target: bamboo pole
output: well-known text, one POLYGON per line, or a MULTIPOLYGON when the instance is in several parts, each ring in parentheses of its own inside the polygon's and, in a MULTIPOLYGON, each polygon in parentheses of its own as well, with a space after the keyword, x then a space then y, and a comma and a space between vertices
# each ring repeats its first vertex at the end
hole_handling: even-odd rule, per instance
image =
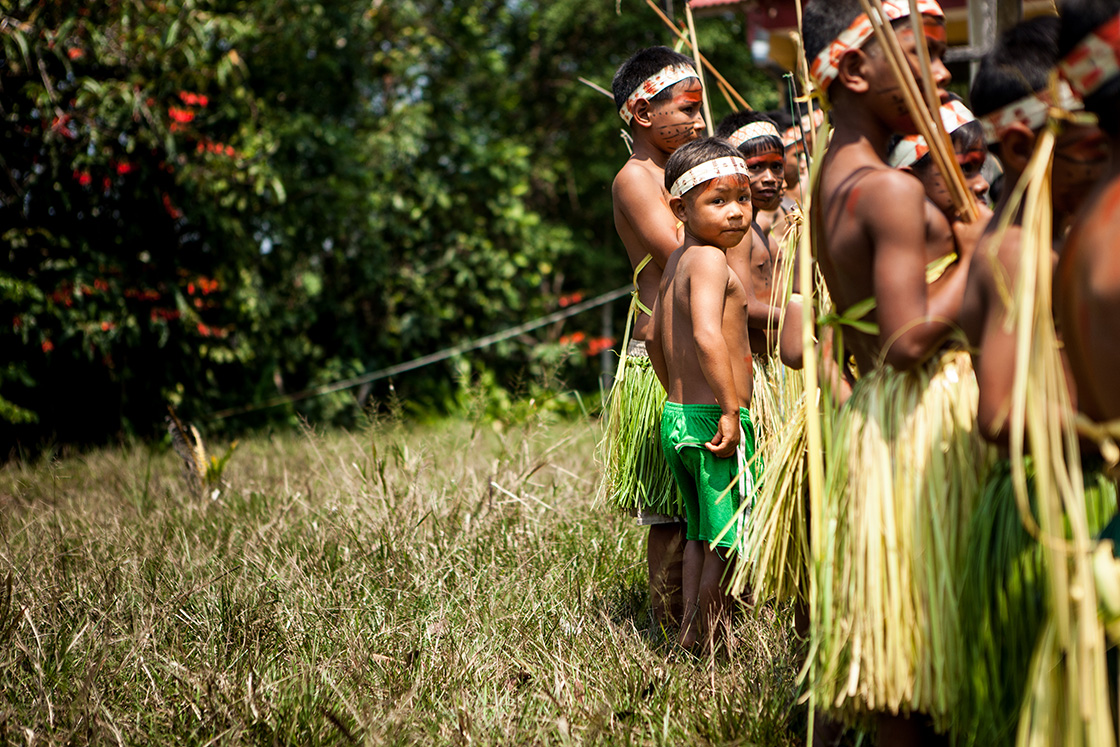
MULTIPOLYGON (((714 133, 714 124, 712 118, 707 86, 704 81, 703 64, 697 66, 697 72, 702 88, 701 94, 707 134, 710 138, 714 133)), ((696 58, 700 59, 700 52, 690 3, 685 0, 685 12, 692 49, 696 58)))
MULTIPOLYGON (((702 54, 695 52, 696 57, 707 70, 721 83, 727 88, 743 110, 751 111, 752 107, 746 101, 736 90, 702 54)), ((678 38, 691 48, 693 48, 687 34, 676 26, 674 22, 661 10, 653 0, 646 0, 647 5, 656 13, 666 26, 676 34, 678 38)))
MULTIPOLYGON (((920 135, 926 140, 933 161, 944 177, 954 207, 965 222, 971 222, 977 219, 979 213, 975 197, 968 188, 956 157, 951 148, 947 147, 947 135, 943 137, 944 127, 938 110, 930 111, 917 84, 909 63, 883 8, 881 0, 859 0, 872 26, 875 35, 898 82, 901 93, 920 135)), ((924 31, 922 38, 916 41, 917 46, 924 43, 924 31)), ((929 78, 928 85, 933 86, 933 81, 929 78)))

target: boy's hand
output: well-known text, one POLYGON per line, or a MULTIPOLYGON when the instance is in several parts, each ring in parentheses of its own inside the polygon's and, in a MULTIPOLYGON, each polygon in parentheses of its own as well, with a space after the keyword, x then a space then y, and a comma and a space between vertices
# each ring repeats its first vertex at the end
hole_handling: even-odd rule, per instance
POLYGON ((966 223, 961 220, 954 220, 951 225, 954 235, 958 255, 963 259, 968 259, 974 254, 986 227, 993 214, 985 205, 981 204, 979 208, 979 214, 977 219, 971 223, 966 223))
POLYGON ((725 458, 733 456, 740 441, 741 426, 738 414, 725 414, 720 415, 717 431, 711 441, 705 444, 706 448, 718 457, 725 458))

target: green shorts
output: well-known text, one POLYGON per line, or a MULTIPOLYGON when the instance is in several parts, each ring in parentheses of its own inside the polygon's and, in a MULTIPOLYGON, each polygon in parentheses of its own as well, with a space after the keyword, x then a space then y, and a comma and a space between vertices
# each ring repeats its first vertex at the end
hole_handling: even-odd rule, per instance
POLYGON ((661 438, 666 460, 678 487, 687 525, 686 538, 715 544, 720 547, 741 549, 747 512, 739 513, 740 502, 746 497, 753 504, 756 480, 760 465, 756 464, 754 430, 749 411, 740 407, 741 438, 736 457, 718 458, 704 446, 716 433, 721 412, 720 406, 713 404, 681 404, 666 401, 662 418, 661 438))

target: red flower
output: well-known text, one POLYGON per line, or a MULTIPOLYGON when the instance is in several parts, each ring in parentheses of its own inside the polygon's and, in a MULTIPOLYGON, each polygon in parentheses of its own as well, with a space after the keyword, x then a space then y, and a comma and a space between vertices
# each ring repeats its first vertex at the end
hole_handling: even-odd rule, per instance
POLYGON ((44 353, 50 353, 54 348, 53 344, 49 339, 42 341, 41 348, 44 353))
POLYGON ((116 165, 116 170, 119 175, 125 175, 135 170, 135 167, 130 163, 126 161, 121 161, 116 165))
POLYGON ((94 282, 94 288, 99 291, 106 292, 109 290, 109 285, 104 279, 98 278, 94 282))
POLYGON ((189 110, 173 107, 169 107, 168 111, 169 115, 174 122, 185 124, 191 122, 195 118, 195 114, 189 110))
POLYGON ((225 155, 229 157, 235 157, 236 152, 232 146, 226 144, 225 149, 225 155))
POLYGON ((111 330, 115 328, 115 323, 108 321, 102 321, 100 327, 101 325, 101 330, 106 332, 111 330))
POLYGON ((208 97, 204 95, 197 95, 196 98, 196 103, 200 106, 204 108, 208 106, 208 97))
POLYGON ((13 317, 12 323, 14 329, 19 329, 23 326, 23 321, 19 315, 13 317))
POLYGON ((102 183, 103 189, 106 193, 110 190, 111 186, 111 181, 109 177, 104 177, 102 183))
POLYGON ((67 50, 67 55, 70 60, 76 60, 80 59, 84 56, 84 52, 81 48, 77 47, 72 47, 67 50))
POLYGON ((170 197, 167 193, 163 193, 162 200, 166 211, 173 220, 177 220, 182 217, 183 213, 172 204, 170 197))
POLYGON ((610 337, 596 337, 589 341, 587 354, 590 356, 594 356, 612 348, 614 344, 614 338, 610 337))
POLYGON ((580 302, 583 298, 583 294, 579 292, 569 294, 560 296, 558 300, 560 307, 565 308, 573 304, 580 302))
POLYGON ((86 171, 75 170, 73 173, 73 178, 78 181, 81 186, 89 186, 92 181, 91 175, 86 171))
POLYGON ((200 335, 204 337, 208 337, 212 335, 213 330, 205 324, 200 323, 196 326, 200 335))

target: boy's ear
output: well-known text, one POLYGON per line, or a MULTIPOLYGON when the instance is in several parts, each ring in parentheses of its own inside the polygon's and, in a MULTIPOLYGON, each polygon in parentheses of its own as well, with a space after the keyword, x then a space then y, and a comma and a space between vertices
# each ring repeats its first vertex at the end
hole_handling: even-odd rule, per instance
POLYGON ((637 99, 632 110, 633 123, 646 128, 652 127, 652 122, 650 117, 651 111, 651 107, 650 102, 644 99, 637 99))
POLYGON ((1015 122, 1009 125, 1001 138, 1000 149, 1000 158, 1006 168, 1020 174, 1024 172, 1033 154, 1037 138, 1034 132, 1022 123, 1015 122))
POLYGON ((866 93, 870 87, 868 79, 868 71, 869 57, 862 49, 853 49, 843 54, 839 62, 838 68, 839 72, 836 81, 854 93, 866 93))
POLYGON ((685 221, 686 213, 683 197, 670 196, 669 206, 675 217, 684 224, 685 221))

